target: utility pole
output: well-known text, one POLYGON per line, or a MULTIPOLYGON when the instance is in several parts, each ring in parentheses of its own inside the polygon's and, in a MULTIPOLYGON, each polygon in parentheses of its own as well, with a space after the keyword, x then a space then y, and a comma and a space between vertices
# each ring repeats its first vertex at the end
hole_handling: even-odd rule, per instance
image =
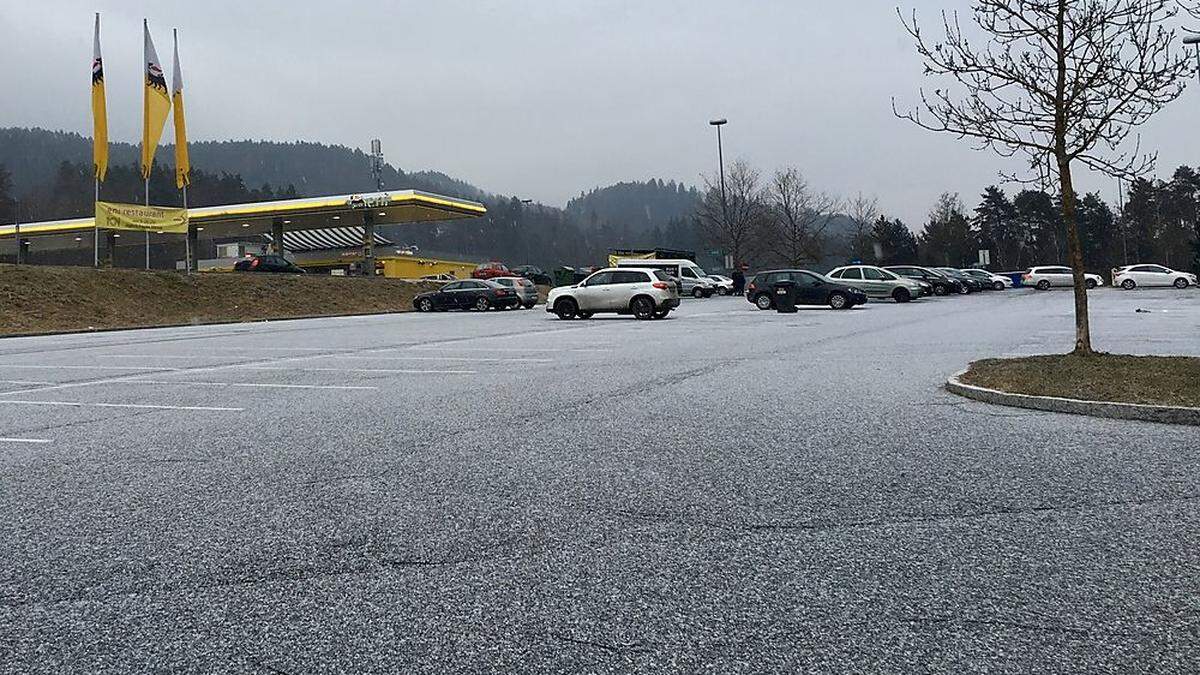
MULTIPOLYGON (((726 191, 724 172, 723 149, 722 142, 721 127, 728 123, 728 119, 723 118, 712 120, 708 123, 716 128, 718 146, 719 176, 720 184, 723 225, 727 231, 729 226, 726 191)), ((742 263, 738 260, 734 260, 733 263, 735 267, 742 263)))

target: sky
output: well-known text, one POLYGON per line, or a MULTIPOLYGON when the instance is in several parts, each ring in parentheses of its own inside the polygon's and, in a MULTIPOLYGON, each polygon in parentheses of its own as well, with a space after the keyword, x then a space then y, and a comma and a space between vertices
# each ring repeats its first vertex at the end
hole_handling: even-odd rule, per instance
MULTIPOLYGON (((890 1, 826 0, 445 0, 417 2, 320 1, 0 0, 0 126, 33 126, 90 133, 90 71, 93 13, 101 11, 111 139, 135 141, 141 137, 141 19, 147 18, 162 61, 170 63, 171 29, 178 27, 191 140, 255 139, 316 141, 365 148, 378 136, 388 161, 406 171, 436 169, 492 192, 559 205, 595 186, 656 177, 700 185, 717 170, 715 136, 707 120, 723 116, 726 161, 744 160, 765 173, 790 165, 800 169, 814 188, 847 198, 859 193, 878 197, 882 210, 918 230, 941 192, 959 192, 969 208, 1000 171, 1023 168, 951 137, 928 133, 894 117, 891 106, 912 107, 922 86, 933 89, 890 1)), ((1200 87, 1194 86, 1142 130, 1142 147, 1159 151, 1159 172, 1167 176, 1181 163, 1200 164, 1200 87)), ((902 6, 931 23, 942 9, 966 10, 966 0, 911 0, 902 6)), ((1108 178, 1082 175, 1077 185, 1116 201, 1116 183, 1108 178)))

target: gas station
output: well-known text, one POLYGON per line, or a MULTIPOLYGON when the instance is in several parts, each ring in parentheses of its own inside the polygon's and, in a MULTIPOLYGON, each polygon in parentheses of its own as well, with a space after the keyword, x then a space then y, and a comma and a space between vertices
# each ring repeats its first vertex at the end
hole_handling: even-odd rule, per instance
MULTIPOLYGON (((470 219, 486 215, 486 207, 477 202, 415 190, 399 190, 228 205, 188 208, 188 251, 200 252, 200 239, 213 241, 269 235, 272 249, 281 255, 286 233, 350 228, 361 235, 362 269, 371 270, 375 267, 376 226, 470 219)), ((122 233, 97 227, 95 217, 0 226, 0 248, 8 250, 17 245, 19 259, 28 260, 33 249, 51 251, 81 250, 85 244, 90 257, 93 246, 97 246, 100 262, 111 266, 122 233)), ((170 250, 183 250, 183 234, 150 234, 150 245, 161 248, 165 244, 175 244, 170 250)), ((143 246, 143 234, 125 232, 135 246, 143 246)), ((161 263, 152 266, 160 269, 165 266, 161 263)))

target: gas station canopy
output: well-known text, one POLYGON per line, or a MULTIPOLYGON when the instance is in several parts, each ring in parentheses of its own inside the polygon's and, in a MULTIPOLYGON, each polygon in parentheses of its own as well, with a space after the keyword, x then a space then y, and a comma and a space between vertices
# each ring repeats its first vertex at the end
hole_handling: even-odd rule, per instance
MULTIPOLYGON (((211 238, 233 237, 273 233, 281 227, 283 231, 308 230, 362 225, 366 223, 377 225, 439 221, 479 217, 486 214, 486 208, 481 203, 414 190, 405 190, 228 205, 188 208, 191 227, 211 238)), ((95 229, 95 218, 80 218, 67 220, 19 224, 21 237, 64 235, 76 237, 95 229)), ((0 237, 16 235, 18 225, 0 225, 0 237)))

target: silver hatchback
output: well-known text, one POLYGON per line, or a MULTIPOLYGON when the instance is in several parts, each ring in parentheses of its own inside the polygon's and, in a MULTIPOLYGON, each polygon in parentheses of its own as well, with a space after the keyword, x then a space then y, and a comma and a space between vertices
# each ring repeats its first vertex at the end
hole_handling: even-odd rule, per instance
POLYGON ((925 292, 921 283, 916 280, 899 276, 888 270, 869 265, 853 265, 836 268, 825 276, 836 279, 847 285, 858 288, 872 298, 890 298, 899 303, 905 303, 922 296, 925 292))
POLYGON ((520 301, 519 307, 526 309, 531 309, 538 303, 538 290, 535 284, 528 279, 521 277, 495 277, 489 280, 513 290, 516 294, 520 301))

